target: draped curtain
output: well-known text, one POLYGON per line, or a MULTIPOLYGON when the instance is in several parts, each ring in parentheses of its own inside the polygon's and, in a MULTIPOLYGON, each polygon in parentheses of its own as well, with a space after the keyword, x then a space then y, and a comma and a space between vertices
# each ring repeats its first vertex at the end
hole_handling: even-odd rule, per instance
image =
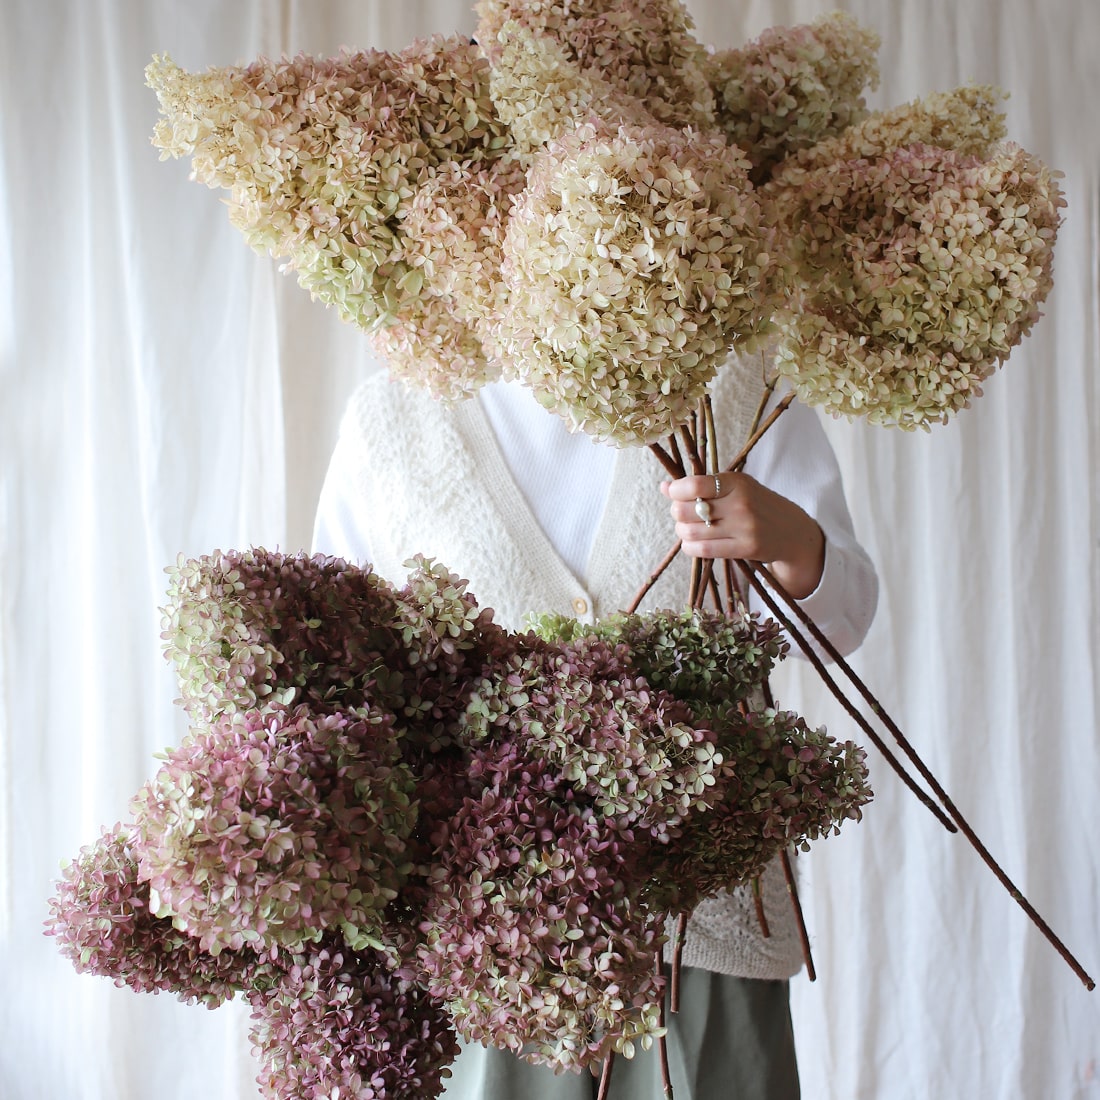
MULTIPOLYGON (((2 1100, 251 1100, 257 1095, 244 1011, 235 1005, 209 1012, 76 975, 40 931, 59 864, 128 812, 128 799, 155 770, 154 753, 185 732, 158 639, 167 565, 178 555, 257 544, 292 551, 308 546, 311 516, 344 401, 370 363, 363 339, 242 242, 217 196, 189 181, 186 162, 161 163, 149 142, 157 107, 141 71, 158 51, 192 70, 282 52, 334 53, 342 46, 397 49, 432 32, 470 31, 476 21, 464 0, 403 4, 342 0, 5 0, 0 52, 0 1090, 2 1100)), ((1093 974, 1100 973, 1096 788, 1100 787, 1100 740, 1097 736, 1098 440, 1100 139, 1096 122, 1100 14, 1091 0, 743 0, 691 0, 701 40, 736 45, 771 25, 805 22, 839 5, 882 34, 880 106, 974 80, 1007 88, 1010 136, 1063 171, 1069 205, 1046 316, 972 410, 925 436, 828 420, 858 529, 881 569, 879 617, 854 663, 1013 879, 1093 974)), ((962 839, 947 834, 871 750, 876 802, 842 836, 819 844, 803 862, 803 897, 819 978, 792 986, 799 1055, 807 1100, 1100 1097, 1100 993, 1088 993, 962 839)), ((778 698, 843 737, 861 737, 813 674, 792 660, 777 679, 778 698)))

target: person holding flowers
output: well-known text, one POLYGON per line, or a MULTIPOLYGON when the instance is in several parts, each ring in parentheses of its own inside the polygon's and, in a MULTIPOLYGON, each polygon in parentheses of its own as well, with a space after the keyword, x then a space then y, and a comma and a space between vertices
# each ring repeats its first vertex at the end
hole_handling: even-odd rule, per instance
MULTIPOLYGON (((814 412, 794 401, 750 453, 743 472, 668 479, 647 448, 611 448, 569 428, 519 383, 489 383, 471 400, 447 406, 378 372, 363 382, 350 401, 321 495, 315 526, 314 549, 366 563, 385 576, 401 578, 413 553, 436 556, 463 577, 500 624, 519 629, 530 613, 555 613, 589 625, 630 605, 643 579, 679 536, 684 550, 648 591, 640 609, 684 607, 692 557, 735 556, 765 561, 843 653, 856 649, 869 627, 878 597, 875 569, 854 535, 835 458, 814 412)), ((775 860, 754 886, 720 894, 701 903, 686 925, 679 1011, 666 1019, 671 1076, 678 1100, 727 1097, 786 1100, 799 1094, 786 982, 803 965, 798 933, 781 868, 775 860)), ((463 1044, 443 1096, 465 1100, 591 1100, 598 1084, 589 1073, 564 1073, 517 1058, 496 1035, 498 1045, 463 1044)), ((758 362, 730 357, 711 388, 722 453, 736 455, 767 397, 758 362)), ((623 1100, 656 1100, 664 1094, 656 1049, 639 1046, 632 1058, 616 1058, 608 1095, 623 1100)))

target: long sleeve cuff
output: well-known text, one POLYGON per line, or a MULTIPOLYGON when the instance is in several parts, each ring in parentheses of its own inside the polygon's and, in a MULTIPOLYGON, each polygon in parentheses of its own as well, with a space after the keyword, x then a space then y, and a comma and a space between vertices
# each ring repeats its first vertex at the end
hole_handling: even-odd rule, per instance
MULTIPOLYGON (((826 532, 825 563, 821 579, 813 592, 797 602, 799 606, 844 657, 859 648, 870 627, 877 606, 878 589, 877 575, 867 555, 857 546, 845 546, 831 540, 826 532)), ((794 612, 784 608, 802 634, 813 640, 794 612)), ((793 654, 803 656, 801 647, 790 638, 793 654)), ((825 659, 830 659, 815 641, 814 650, 825 659)), ((776 596, 777 602, 783 607, 782 601, 776 596)))

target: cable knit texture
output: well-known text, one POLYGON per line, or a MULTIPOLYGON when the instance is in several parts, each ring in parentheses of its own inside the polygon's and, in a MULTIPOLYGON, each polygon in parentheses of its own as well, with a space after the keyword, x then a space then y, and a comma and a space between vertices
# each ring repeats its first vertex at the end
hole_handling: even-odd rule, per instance
MULTIPOLYGON (((369 513, 370 557, 379 574, 400 580, 404 575, 403 562, 415 551, 436 557, 466 577, 482 605, 493 606, 497 621, 514 629, 531 610, 577 615, 575 600, 583 599, 589 610, 576 616, 589 621, 627 606, 674 541, 667 504, 656 488, 666 473, 646 448, 616 450, 607 501, 594 539, 585 579, 576 576, 563 562, 535 518, 507 466, 485 414, 475 399, 447 409, 424 394, 376 373, 354 393, 342 429, 338 471, 330 470, 369 513)), ((742 444, 764 391, 759 365, 746 362, 721 372, 713 396, 722 454, 732 457, 742 444)), ((689 562, 681 557, 647 595, 643 608, 683 607, 688 586, 689 562)))
MULTIPOLYGON (((436 558, 466 578, 482 606, 492 606, 497 622, 516 629, 531 610, 554 611, 588 621, 626 607, 674 542, 667 502, 656 487, 667 475, 647 448, 616 450, 606 502, 591 547, 586 577, 579 577, 566 566, 539 524, 511 474, 486 414, 476 399, 447 408, 425 395, 377 373, 362 384, 351 400, 328 479, 341 487, 340 501, 354 501, 358 522, 368 533, 374 569, 397 582, 405 576, 404 562, 417 551, 436 558)), ((771 936, 762 936, 751 891, 746 888, 706 900, 689 919, 683 963, 738 977, 785 979, 801 968, 801 950, 781 869, 774 862, 761 881, 771 936)), ((764 392, 759 363, 731 361, 711 387, 721 455, 727 462, 741 449, 764 392)), ((681 556, 649 592, 641 609, 682 608, 688 589, 690 564, 681 556)), ((328 527, 339 526, 339 515, 332 515, 328 527)))

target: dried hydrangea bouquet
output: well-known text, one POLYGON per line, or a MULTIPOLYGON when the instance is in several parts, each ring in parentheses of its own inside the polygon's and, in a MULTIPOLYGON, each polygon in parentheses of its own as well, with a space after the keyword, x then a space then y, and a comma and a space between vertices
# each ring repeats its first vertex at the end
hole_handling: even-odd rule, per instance
MULTIPOLYGON (((783 610, 781 589, 759 563, 697 568, 685 612, 616 616, 593 628, 545 617, 524 634, 505 632, 441 564, 417 559, 402 589, 343 561, 253 550, 176 563, 164 635, 194 730, 132 802, 132 815, 79 854, 60 882, 48 929, 79 969, 212 1005, 239 994, 251 1003, 263 1091, 272 1098, 437 1096, 458 1035, 576 1071, 660 1037, 666 979, 658 965, 667 920, 717 889, 752 881, 767 860, 834 830, 870 797, 862 752, 759 700, 785 644, 777 624, 746 614, 739 594, 755 586, 799 645, 817 630, 783 610)), ((722 470, 710 427, 707 387, 732 348, 755 354, 805 402, 884 424, 923 429, 965 407, 1040 315, 1063 203, 1054 173, 1005 138, 995 89, 974 86, 871 114, 861 96, 876 80, 876 36, 840 14, 718 53, 699 45, 679 0, 480 0, 477 41, 439 37, 395 54, 367 50, 322 60, 301 56, 190 75, 162 56, 147 71, 163 109, 155 140, 165 155, 190 155, 197 179, 228 191, 231 216, 255 248, 284 258, 303 286, 367 333, 393 375, 451 402, 498 378, 519 379, 574 428, 618 446, 649 446, 673 474, 722 470)), ((1092 982, 1000 871, 888 717, 885 722, 944 807, 921 795, 950 829, 961 828, 1083 979, 1092 982)), ((822 665, 822 675, 889 761, 920 790, 822 665)), ((842 660, 837 663, 876 715, 882 710, 842 660)))

